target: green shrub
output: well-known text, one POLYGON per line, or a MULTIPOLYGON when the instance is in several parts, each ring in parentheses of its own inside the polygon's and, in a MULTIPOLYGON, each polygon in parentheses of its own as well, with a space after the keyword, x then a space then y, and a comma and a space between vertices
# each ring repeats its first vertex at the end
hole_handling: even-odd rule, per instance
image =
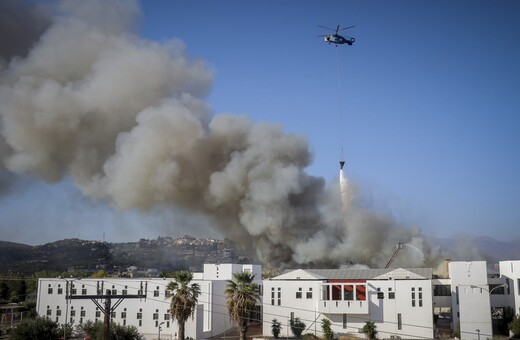
POLYGON ((513 318, 513 319, 509 325, 509 329, 512 333, 513 334, 513 338, 520 338, 520 317, 519 315, 515 315, 513 318))
POLYGON ((302 337, 301 336, 301 335, 305 329, 306 325, 301 321, 299 317, 297 317, 295 318, 290 320, 290 327, 293 334, 298 338, 302 337))
POLYGON ((334 333, 331 328, 331 321, 328 319, 322 319, 322 325, 321 325, 324 336, 326 340, 333 340, 334 336, 334 333))
POLYGON ((281 332, 281 324, 277 319, 273 319, 272 322, 272 333, 275 339, 278 339, 281 332))

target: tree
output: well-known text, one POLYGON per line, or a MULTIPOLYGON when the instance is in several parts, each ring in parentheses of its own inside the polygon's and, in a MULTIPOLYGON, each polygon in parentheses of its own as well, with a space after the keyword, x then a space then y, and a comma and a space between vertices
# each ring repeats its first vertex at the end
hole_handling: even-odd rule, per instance
POLYGON ((101 269, 91 275, 90 277, 93 278, 101 278, 108 277, 108 273, 105 272, 105 270, 101 269))
POLYGON ((295 318, 290 320, 289 322, 291 330, 294 335, 299 338, 301 337, 301 335, 305 329, 306 326, 304 322, 301 321, 299 317, 297 317, 295 318))
POLYGON ((198 300, 198 297, 200 293, 200 286, 196 283, 190 283, 193 278, 193 274, 186 271, 180 271, 173 274, 175 281, 170 282, 167 287, 167 289, 171 294, 171 302, 170 309, 172 318, 177 320, 178 324, 178 331, 179 339, 185 340, 185 323, 190 316, 193 317, 198 300))
POLYGON ((509 325, 509 329, 513 335, 512 337, 515 338, 520 338, 520 315, 515 315, 513 318, 513 319, 509 325))
POLYGON ((334 333, 331 328, 331 321, 328 319, 322 319, 322 325, 321 325, 324 336, 326 340, 332 340, 334 337, 334 333))
POLYGON ((227 299, 227 306, 230 317, 233 320, 237 323, 237 327, 240 333, 240 339, 246 340, 248 328, 248 325, 252 319, 256 312, 256 304, 260 297, 258 284, 254 283, 255 274, 247 272, 243 272, 239 273, 233 273, 234 280, 227 280, 227 285, 225 290, 225 294, 227 299))
POLYGON ((102 335, 102 323, 99 321, 94 322, 90 320, 87 321, 77 326, 77 328, 78 332, 84 336, 89 336, 92 340, 101 339, 102 335))
POLYGON ((12 331, 10 335, 10 339, 15 340, 31 340, 58 339, 61 335, 59 327, 57 323, 50 320, 44 317, 38 317, 34 318, 27 318, 22 320, 12 331))
POLYGON ((278 339, 282 328, 281 329, 281 324, 277 319, 273 319, 272 322, 272 333, 275 339, 278 339))
POLYGON ((363 333, 365 333, 368 338, 371 339, 376 339, 377 329, 377 327, 373 321, 367 321, 362 329, 363 333))
MULTIPOLYGON (((134 326, 125 326, 118 324, 114 324, 116 325, 111 325, 110 332, 110 339, 127 340, 140 340, 144 339, 139 333, 137 328, 134 326)), ((84 336, 89 336, 93 340, 99 340, 103 338, 103 323, 99 321, 93 322, 89 320, 89 321, 79 325, 77 328, 79 333, 80 333, 84 336)))

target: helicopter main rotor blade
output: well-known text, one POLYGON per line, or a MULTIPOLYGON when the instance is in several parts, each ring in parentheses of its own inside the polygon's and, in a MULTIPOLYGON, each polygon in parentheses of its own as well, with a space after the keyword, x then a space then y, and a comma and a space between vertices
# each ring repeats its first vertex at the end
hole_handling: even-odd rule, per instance
POLYGON ((328 29, 334 31, 336 30, 334 29, 319 25, 317 26, 323 28, 328 29))
POLYGON ((351 25, 353 26, 349 26, 341 29, 339 30, 341 31, 355 27, 355 25, 351 25))

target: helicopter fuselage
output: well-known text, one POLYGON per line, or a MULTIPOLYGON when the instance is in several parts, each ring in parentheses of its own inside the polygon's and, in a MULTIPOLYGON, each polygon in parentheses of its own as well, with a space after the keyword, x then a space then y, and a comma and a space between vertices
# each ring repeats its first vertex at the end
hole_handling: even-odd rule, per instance
POLYGON ((346 38, 338 34, 329 34, 324 37, 325 42, 332 43, 337 45, 339 44, 343 44, 352 45, 355 41, 356 40, 352 37, 346 38))

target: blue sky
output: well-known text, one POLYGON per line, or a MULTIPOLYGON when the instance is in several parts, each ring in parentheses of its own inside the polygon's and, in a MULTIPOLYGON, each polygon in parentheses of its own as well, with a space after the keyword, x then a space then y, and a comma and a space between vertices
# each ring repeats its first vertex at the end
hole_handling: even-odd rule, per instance
MULTIPOLYGON (((520 3, 516 1, 393 1, 389 2, 361 1, 152 1, 142 1, 142 20, 138 35, 146 39, 164 42, 176 38, 183 41, 191 57, 204 60, 215 75, 208 101, 216 114, 227 113, 248 115, 252 120, 280 124, 286 131, 307 136, 315 160, 307 171, 330 182, 337 180, 339 160, 343 146, 347 176, 358 184, 365 204, 375 210, 387 213, 406 225, 418 226, 428 235, 446 237, 461 233, 490 236, 502 240, 518 239, 520 220, 520 182, 517 177, 520 172, 520 65, 520 3), (356 38, 354 46, 327 45, 318 35, 329 33, 317 25, 333 27, 356 25, 345 33, 356 38), (339 61, 340 86, 338 91, 337 57, 339 61)), ((92 231, 69 232, 62 237, 100 238, 101 228, 111 235, 116 235, 117 225, 126 225, 131 239, 164 235, 162 224, 151 216, 138 216, 134 213, 113 213, 105 206, 98 206, 81 197, 68 180, 52 185, 31 182, 14 197, 0 201, 0 211, 12 225, 23 225, 24 213, 17 213, 22 205, 33 211, 41 211, 41 221, 51 224, 73 221, 81 226, 89 225, 93 209, 102 219, 92 231), (71 210, 77 212, 65 218, 45 213, 52 206, 68 207, 75 202, 71 210), (142 223, 153 225, 145 231, 128 225, 142 223)), ((6 233, 4 239, 28 242, 24 231, 6 233)), ((41 234, 38 239, 49 241, 49 236, 41 234)))
POLYGON ((216 113, 228 112, 247 115, 256 120, 282 124, 287 131, 307 136, 314 154, 314 162, 308 172, 330 180, 337 176, 340 150, 343 145, 348 176, 358 182, 367 201, 374 209, 388 212, 404 223, 420 226, 427 234, 445 236, 461 233, 492 236, 501 239, 518 238, 520 183, 517 177, 520 172, 520 95, 520 23, 517 19, 520 3, 513 1, 430 1, 354 2, 350 1, 176 2, 147 1, 143 3, 144 14, 141 34, 148 39, 160 40, 178 37, 184 41, 191 56, 206 60, 217 73, 209 100, 216 113), (357 26, 346 32, 356 38, 355 45, 335 47, 324 42, 317 35, 328 33, 317 25, 333 27, 338 24, 357 26), (339 56, 341 103, 338 99, 337 52, 339 56))

